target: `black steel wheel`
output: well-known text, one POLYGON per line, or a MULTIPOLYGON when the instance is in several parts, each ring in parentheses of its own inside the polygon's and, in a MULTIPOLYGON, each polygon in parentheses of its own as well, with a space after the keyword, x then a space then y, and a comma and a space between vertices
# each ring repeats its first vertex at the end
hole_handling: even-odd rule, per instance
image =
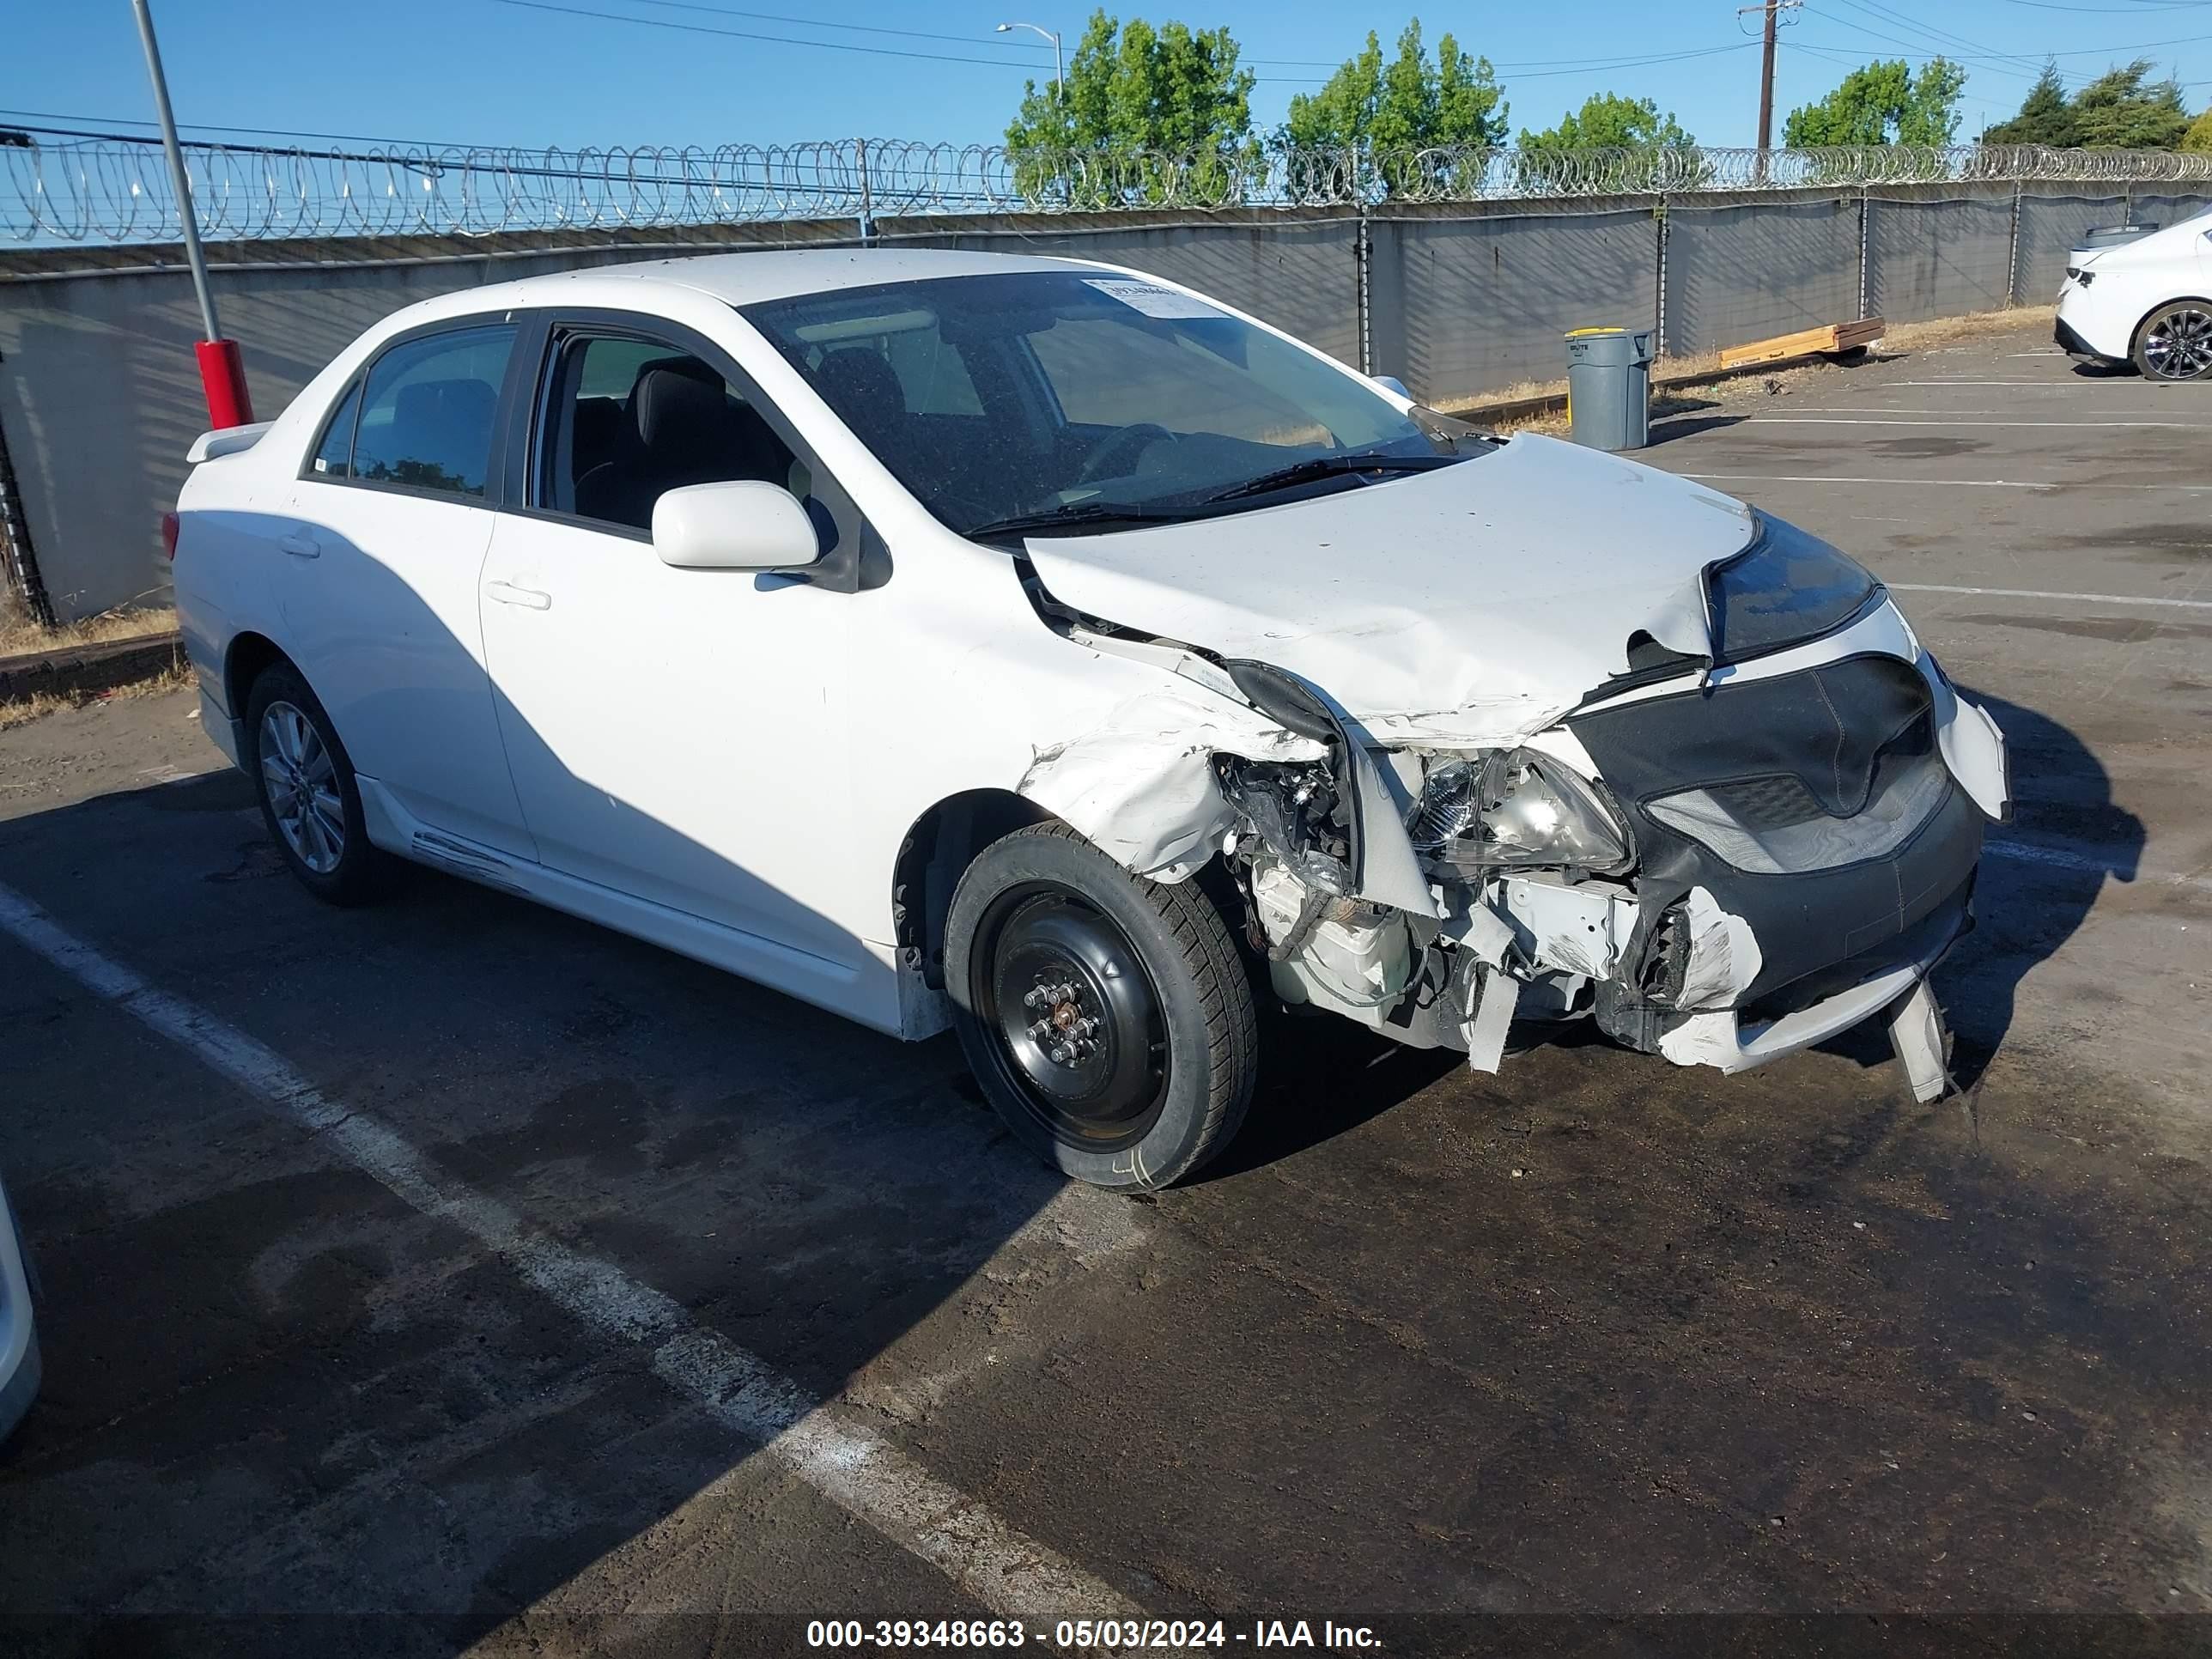
POLYGON ((992 906, 970 960, 970 1006, 999 1037, 991 1054, 1002 1084, 1055 1139, 1085 1150, 1112 1152, 1139 1141, 1158 1118, 1169 1079, 1168 1045, 1157 993, 1135 948, 1113 920, 1078 894, 1048 882, 1010 888, 992 906))
POLYGON ((1089 1183, 1125 1191, 1162 1188, 1194 1171, 1233 1134, 1249 1103, 1256 1065, 1256 1025, 1249 978, 1221 915, 1194 880, 1170 886, 1131 875, 1065 825, 1042 824, 1019 830, 984 849, 963 877, 947 918, 946 977, 963 1047, 988 1099, 1014 1133, 1048 1163, 1089 1183))

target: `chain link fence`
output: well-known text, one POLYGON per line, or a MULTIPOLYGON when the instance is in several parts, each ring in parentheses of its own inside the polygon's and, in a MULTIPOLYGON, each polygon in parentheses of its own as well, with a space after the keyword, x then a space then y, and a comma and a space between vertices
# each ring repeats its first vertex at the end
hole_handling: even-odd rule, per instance
MULTIPOLYGON (((1666 199, 1776 191, 1839 191, 1901 185, 2212 182, 2212 155, 1986 147, 1895 147, 1782 151, 1711 149, 1547 151, 1460 148, 1394 151, 1251 148, 1185 153, 1010 151, 1001 147, 854 139, 780 146, 543 149, 369 146, 356 149, 185 144, 184 159, 204 237, 216 240, 656 229, 804 220, 954 214, 1042 214, 1142 210, 1378 208, 1387 204, 1632 197, 1666 199)), ((30 245, 165 242, 179 236, 177 202, 157 142, 24 127, 0 131, 0 238, 30 245)))

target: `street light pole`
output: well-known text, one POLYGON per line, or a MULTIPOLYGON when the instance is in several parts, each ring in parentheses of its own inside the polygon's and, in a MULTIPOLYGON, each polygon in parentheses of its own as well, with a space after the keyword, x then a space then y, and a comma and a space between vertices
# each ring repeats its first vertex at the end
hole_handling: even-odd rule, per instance
POLYGON ((1036 33, 1050 41, 1055 54, 1054 90, 1056 104, 1065 107, 1064 76, 1061 51, 1061 35, 1032 22, 1000 22, 994 32, 1003 33, 1017 29, 1027 30, 1036 33))
POLYGON ((148 0, 133 0, 134 12, 148 69, 174 197, 178 205, 183 243, 204 325, 204 337, 195 348, 212 421, 218 428, 252 423, 252 413, 237 344, 222 336, 191 191, 148 0))

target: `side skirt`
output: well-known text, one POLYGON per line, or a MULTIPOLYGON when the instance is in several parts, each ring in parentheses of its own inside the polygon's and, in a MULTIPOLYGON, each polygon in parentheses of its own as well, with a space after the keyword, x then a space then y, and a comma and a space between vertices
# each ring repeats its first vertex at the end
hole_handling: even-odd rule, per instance
POLYGON ((370 842, 387 853, 548 906, 747 979, 891 1036, 920 1041, 944 1027, 932 1004, 902 994, 892 946, 860 940, 866 961, 858 969, 499 852, 422 823, 405 810, 378 780, 356 776, 370 842))

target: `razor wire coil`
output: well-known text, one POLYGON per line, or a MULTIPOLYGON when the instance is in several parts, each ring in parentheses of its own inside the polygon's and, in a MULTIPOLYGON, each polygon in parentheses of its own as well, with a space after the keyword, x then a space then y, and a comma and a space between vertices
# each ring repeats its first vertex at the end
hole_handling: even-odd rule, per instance
MULTIPOLYGON (((651 230, 800 220, 1175 210, 1284 210, 1595 198, 1653 198, 1925 185, 2212 185, 2212 155, 1999 147, 1878 147, 1804 150, 1678 149, 1559 151, 1461 147, 1385 151, 1252 145, 1194 151, 1021 151, 917 141, 848 139, 779 146, 538 149, 374 145, 349 149, 185 143, 183 158, 203 236, 212 241, 651 230)), ((179 235, 178 207, 161 149, 155 141, 21 130, 0 132, 0 237, 34 244, 164 242, 179 235)))

